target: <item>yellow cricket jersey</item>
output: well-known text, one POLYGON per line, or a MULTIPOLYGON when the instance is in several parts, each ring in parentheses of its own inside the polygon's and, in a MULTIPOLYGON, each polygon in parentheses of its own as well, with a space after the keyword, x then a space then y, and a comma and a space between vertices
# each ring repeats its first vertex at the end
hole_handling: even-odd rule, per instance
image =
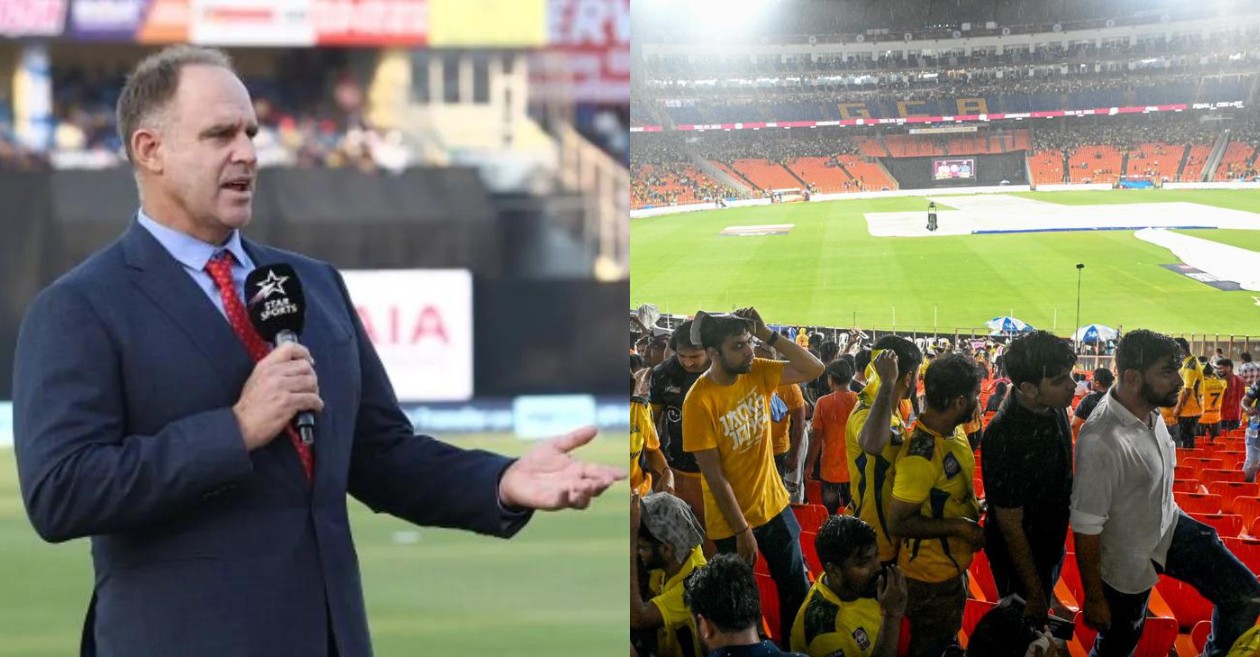
MULTIPOLYGON (((951 437, 943 437, 919 422, 903 445, 897 461, 897 475, 893 487, 892 497, 898 501, 921 506, 921 516, 937 519, 967 518, 974 521, 979 519, 979 507, 973 486, 974 457, 961 426, 956 427, 951 437)), ((904 539, 899 552, 899 565, 907 578, 930 583, 938 583, 957 577, 970 565, 973 555, 971 547, 965 540, 951 538, 904 539)))
POLYGON ((791 651, 807 653, 811 657, 868 657, 873 654, 882 623, 882 615, 877 601, 873 598, 859 598, 853 601, 843 601, 823 583, 822 577, 812 587, 794 622, 791 635, 791 651))
POLYGON ((1221 411, 1223 399, 1227 386, 1227 381, 1217 377, 1204 377, 1202 382, 1203 412, 1200 418, 1200 424, 1213 424, 1221 421, 1221 411))
POLYGON ((1185 359, 1180 370, 1184 388, 1191 390, 1191 394, 1186 401, 1180 414, 1181 418, 1197 417, 1201 415, 1203 411, 1202 403, 1203 391, 1202 383, 1204 379, 1201 365, 1196 356, 1190 356, 1185 359))
MULTIPOLYGON (((719 386, 707 376, 700 377, 688 392, 683 405, 683 448, 687 453, 717 448, 724 474, 749 527, 759 527, 782 512, 788 505, 789 497, 775 466, 770 431, 769 397, 779 385, 785 361, 754 359, 751 372, 740 375, 731 386, 719 386)), ((715 540, 731 537, 737 528, 733 528, 719 509, 706 478, 701 476, 708 538, 715 540)))
POLYGON ((689 554, 687 560, 675 575, 666 579, 664 570, 652 570, 649 574, 649 591, 652 596, 650 600, 660 611, 664 624, 657 631, 657 656, 662 657, 693 657, 703 655, 692 616, 683 599, 685 577, 706 563, 701 546, 697 546, 689 554))
MULTIPOLYGON (((785 453, 790 450, 790 436, 791 416, 790 412, 777 422, 772 421, 772 431, 773 453, 777 455, 785 453)), ((780 399, 786 404, 787 408, 791 411, 805 407, 805 399, 798 384, 784 384, 775 389, 780 399)))
POLYGON ((646 399, 639 397, 632 397, 630 411, 630 485, 632 490, 637 492, 642 496, 650 493, 652 482, 651 474, 643 471, 640 465, 644 450, 660 450, 659 440, 646 399))
POLYGON ((1260 626, 1256 626, 1246 632, 1237 639, 1226 656, 1228 657, 1253 657, 1260 654, 1260 626))
POLYGON ((1158 409, 1165 424, 1165 425, 1170 427, 1178 424, 1178 420, 1175 411, 1175 407, 1161 407, 1158 409))
POLYGON ((890 443, 877 455, 868 454, 861 448, 859 436, 867 420, 878 386, 877 382, 867 385, 859 395, 857 405, 851 413, 846 427, 845 438, 854 514, 876 529, 879 556, 880 560, 886 562, 895 559, 897 547, 886 528, 886 517, 891 504, 892 486, 895 463, 905 435, 905 425, 895 407, 890 415, 891 435, 890 443))

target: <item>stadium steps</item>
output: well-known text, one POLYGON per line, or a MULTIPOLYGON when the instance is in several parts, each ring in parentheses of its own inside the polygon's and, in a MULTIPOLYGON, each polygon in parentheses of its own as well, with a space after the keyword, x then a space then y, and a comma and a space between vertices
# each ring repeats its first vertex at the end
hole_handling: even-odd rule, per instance
POLYGON ((1181 180, 1190 156, 1191 150, 1191 146, 1187 145, 1184 151, 1176 172, 1176 180, 1181 180))
POLYGON ((883 157, 892 157, 892 154, 882 133, 876 132, 876 143, 882 148, 884 152, 883 157))
POLYGON ((810 185, 804 179, 789 167, 779 163, 779 166, 784 169, 796 180, 800 183, 802 188, 806 188, 810 185))
POLYGON ((1070 157, 1066 148, 1063 152, 1063 184, 1067 184, 1070 183, 1070 157))
POLYGON ((732 164, 722 163, 720 168, 728 172, 739 180, 747 187, 759 192, 764 190, 763 188, 756 184, 741 171, 735 168, 732 164))
POLYGON ((745 182, 728 173, 724 169, 693 152, 689 152, 692 162, 698 169, 714 179, 737 191, 745 198, 752 198, 756 192, 745 182))
POLYGON ((1224 156, 1227 145, 1229 142, 1230 129, 1226 128, 1219 133, 1207 161, 1204 166, 1201 181, 1210 181, 1216 179, 1216 171, 1224 156))
POLYGON ((1128 176, 1128 166, 1130 157, 1130 153, 1127 149, 1122 156, 1120 170, 1120 174, 1121 178, 1128 176))

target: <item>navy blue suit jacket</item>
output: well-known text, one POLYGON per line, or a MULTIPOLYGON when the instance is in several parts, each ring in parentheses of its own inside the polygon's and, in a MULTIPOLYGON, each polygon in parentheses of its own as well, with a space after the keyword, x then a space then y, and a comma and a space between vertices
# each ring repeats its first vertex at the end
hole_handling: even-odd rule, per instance
POLYGON ((419 524, 458 528, 507 537, 519 530, 529 516, 505 513, 497 499, 497 482, 511 460, 491 453, 459 449, 415 433, 400 408, 381 364, 358 319, 339 274, 329 264, 245 241, 254 264, 289 263, 302 281, 307 305, 303 342, 314 355, 324 406, 316 426, 314 485, 309 487, 292 444, 283 434, 263 448, 248 453, 231 409, 255 366, 230 326, 178 263, 144 228, 134 223, 123 236, 45 289, 29 307, 18 340, 14 381, 16 453, 23 499, 35 530, 49 542, 91 536, 96 585, 84 630, 82 654, 106 657, 321 657, 333 639, 340 657, 371 655, 359 571, 347 514, 347 491, 373 509, 419 524))

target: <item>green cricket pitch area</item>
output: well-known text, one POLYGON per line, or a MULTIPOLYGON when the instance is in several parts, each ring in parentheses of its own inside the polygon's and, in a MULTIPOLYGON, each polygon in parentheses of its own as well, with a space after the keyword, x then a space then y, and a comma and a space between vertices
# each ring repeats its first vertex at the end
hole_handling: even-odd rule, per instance
MULTIPOLYGON (((521 533, 509 541, 448 530, 416 527, 387 515, 377 515, 350 499, 352 525, 361 567, 369 621, 376 657, 402 657, 422 654, 500 657, 541 655, 583 657, 626 652, 628 607, 628 484, 620 481, 583 512, 538 513, 521 533)), ((0 448, 0 656, 59 657, 78 654, 80 633, 93 579, 88 539, 52 546, 41 541, 30 526, 21 503, 13 450, 0 448)), ((626 436, 615 432, 602 435, 576 453, 586 460, 625 466, 626 436)), ((459 446, 519 454, 532 446, 509 435, 449 438, 459 446)))
MULTIPOLYGON (((1181 333, 1260 335, 1260 292, 1221 290, 1160 265, 1181 264, 1171 250, 1137 239, 1132 229, 992 234, 938 235, 927 237, 873 237, 868 229, 867 213, 913 212, 926 220, 926 198, 889 197, 736 208, 634 219, 631 223, 631 307, 650 302, 666 313, 689 315, 700 309, 718 311, 754 305, 769 323, 927 332, 982 331, 984 321, 1007 314, 1068 337, 1075 328, 1078 264, 1083 262, 1079 325, 1094 323, 1181 333), (791 225, 785 234, 722 236, 729 227, 791 225)), ((1184 230, 1184 234, 1260 252, 1260 195, 1253 190, 1157 190, 1153 189, 1010 193, 1007 202, 1023 198, 1061 206, 1065 217, 1087 210, 1105 216, 1110 206, 1168 203, 1196 204, 1205 215, 1222 210, 1255 213, 1255 230, 1231 229, 1184 230)), ((951 198, 972 203, 979 195, 949 197, 945 191, 936 197, 945 224, 951 198)), ((1130 206, 1114 210, 1139 217, 1144 209, 1130 206)), ((1180 225, 1199 226, 1192 210, 1180 225)))

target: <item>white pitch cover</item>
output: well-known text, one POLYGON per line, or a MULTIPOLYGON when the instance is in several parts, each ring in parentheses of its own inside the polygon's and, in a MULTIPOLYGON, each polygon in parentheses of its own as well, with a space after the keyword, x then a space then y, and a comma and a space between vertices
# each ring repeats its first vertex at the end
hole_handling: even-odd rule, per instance
POLYGON ((473 286, 471 273, 466 270, 352 270, 342 272, 353 303, 401 402, 448 401, 467 401, 473 395, 473 286))

